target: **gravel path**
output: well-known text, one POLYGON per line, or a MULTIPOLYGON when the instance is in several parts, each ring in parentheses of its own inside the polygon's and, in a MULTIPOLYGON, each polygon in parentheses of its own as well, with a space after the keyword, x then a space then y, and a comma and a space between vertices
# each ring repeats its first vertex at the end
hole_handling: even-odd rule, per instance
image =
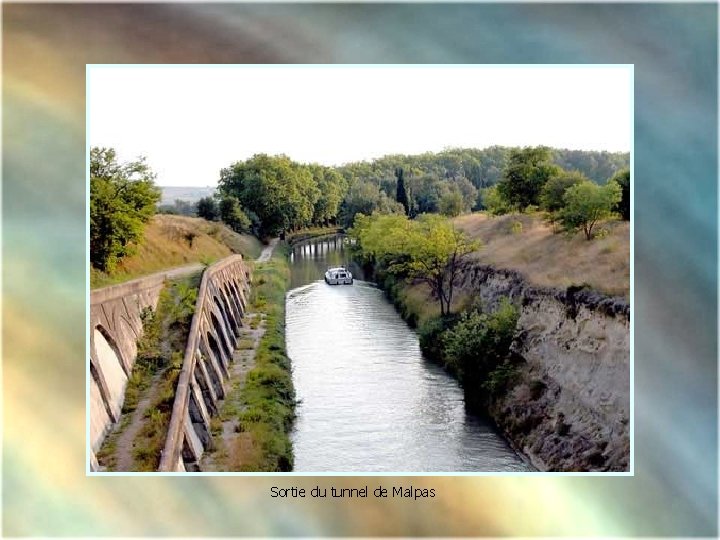
POLYGON ((269 242, 268 246, 264 247, 260 255, 255 261, 261 263, 266 262, 271 258, 273 251, 279 240, 279 238, 274 238, 269 242))

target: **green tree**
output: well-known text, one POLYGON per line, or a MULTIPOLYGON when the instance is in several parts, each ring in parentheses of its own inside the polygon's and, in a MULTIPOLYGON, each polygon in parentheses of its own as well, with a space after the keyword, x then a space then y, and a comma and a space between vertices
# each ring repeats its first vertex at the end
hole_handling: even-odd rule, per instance
POLYGON ((437 177, 433 175, 420 175, 408 179, 408 183, 411 187, 410 191, 412 194, 412 204, 418 214, 439 212, 439 202, 444 192, 444 186, 447 182, 441 180, 437 177))
POLYGON ((442 335, 443 358, 447 366, 456 374, 465 389, 476 389, 482 387, 487 381, 491 372, 501 365, 508 356, 519 317, 519 310, 503 297, 498 307, 493 313, 488 314, 473 310, 464 313, 458 323, 442 335))
POLYGON ((481 195, 482 205, 489 214, 496 216, 506 214, 512 211, 512 207, 498 192, 496 185, 490 187, 481 189, 481 195))
POLYGON ((366 181, 358 181, 351 185, 343 201, 340 214, 343 226, 350 227, 355 220, 356 215, 361 214, 368 216, 375 212, 386 214, 391 214, 404 213, 404 209, 402 205, 389 197, 374 184, 366 181))
POLYGON ((478 191, 469 179, 465 177, 459 177, 451 184, 457 188, 462 197, 462 212, 470 212, 476 204, 478 193, 478 191))
POLYGON ((114 149, 93 147, 90 153, 90 261, 94 267, 106 272, 112 271, 121 258, 131 253, 134 247, 142 238, 144 225, 154 214, 161 195, 160 189, 154 185, 155 176, 143 158, 125 163, 119 163, 114 149))
POLYGON ((464 209, 464 201, 462 195, 458 189, 450 189, 441 198, 439 202, 439 212, 445 216, 455 217, 461 214, 464 209))
POLYGON ((539 199, 542 188, 549 179, 560 174, 561 168, 551 162, 551 153, 548 147, 530 147, 512 151, 509 157, 508 162, 503 172, 503 178, 498 184, 498 192, 510 205, 515 206, 522 212, 528 205, 539 205, 539 199))
POLYGON ((455 287, 468 254, 479 248, 479 243, 471 241, 446 218, 431 214, 424 214, 412 221, 403 215, 385 215, 375 214, 371 216, 358 215, 351 233, 357 240, 357 244, 365 260, 374 260, 386 267, 387 271, 401 278, 427 283, 433 296, 439 302, 442 317, 450 313, 455 287))
POLYGON ((237 162, 230 167, 222 170, 218 187, 221 195, 237 197, 243 208, 256 214, 260 222, 260 232, 262 236, 275 235, 284 230, 294 229, 309 225, 312 221, 316 203, 320 196, 320 192, 309 167, 292 162, 286 155, 270 156, 264 154, 258 154, 243 162, 237 162))
POLYGON ((397 181, 396 201, 402 205, 405 211, 406 215, 410 216, 410 203, 405 184, 404 176, 404 172, 402 167, 397 167, 395 170, 395 174, 397 181))
POLYGON ((562 173, 549 179, 542 189, 540 199, 542 208, 550 212, 555 212, 561 209, 565 203, 564 198, 565 192, 568 188, 585 181, 589 181, 589 179, 579 171, 571 171, 562 173))
POLYGON ((611 178, 610 182, 614 181, 621 187, 621 198, 614 208, 614 210, 620 214, 623 220, 628 221, 630 220, 630 172, 628 168, 619 171, 611 178))
POLYGON ((213 197, 209 196, 200 199, 197 204, 197 215, 200 217, 209 221, 213 221, 217 220, 219 216, 218 206, 216 201, 213 197))
POLYGON ((615 181, 608 182, 605 186, 600 186, 588 180, 575 185, 567 189, 564 196, 565 204, 559 214, 560 221, 565 229, 570 231, 582 229, 585 234, 587 240, 591 240, 593 236, 593 229, 597 222, 610 216, 613 208, 621 200, 621 188, 615 181))
POLYGON ((315 182, 319 191, 319 195, 314 205, 313 223, 327 225, 332 221, 336 220, 343 197, 347 189, 347 182, 344 177, 333 168, 319 165, 311 165, 310 168, 315 182))
POLYGON ((239 202, 235 197, 226 196, 221 198, 218 207, 220 219, 230 227, 234 231, 240 233, 245 233, 250 231, 251 227, 251 219, 243 212, 239 202))

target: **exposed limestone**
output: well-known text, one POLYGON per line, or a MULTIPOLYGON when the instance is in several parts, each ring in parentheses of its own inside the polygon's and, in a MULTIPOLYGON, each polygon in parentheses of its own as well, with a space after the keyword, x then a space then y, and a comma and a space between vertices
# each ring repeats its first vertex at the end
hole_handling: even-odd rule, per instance
POLYGON ((517 335, 511 352, 519 360, 519 381, 508 393, 491 404, 490 413, 512 443, 541 470, 586 471, 629 470, 630 375, 630 307, 625 299, 609 297, 583 288, 573 287, 563 290, 532 287, 516 272, 477 266, 465 272, 463 288, 479 297, 485 309, 494 309, 502 297, 508 296, 521 306, 517 335))

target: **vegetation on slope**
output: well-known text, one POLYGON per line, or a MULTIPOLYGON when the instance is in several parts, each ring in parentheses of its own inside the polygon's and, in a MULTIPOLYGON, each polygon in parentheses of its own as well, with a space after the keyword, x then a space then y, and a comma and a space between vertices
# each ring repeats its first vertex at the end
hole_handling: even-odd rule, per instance
POLYGON ((541 213, 527 214, 510 214, 494 217, 481 212, 455 218, 454 223, 458 228, 483 244, 482 248, 473 255, 475 260, 494 267, 519 271, 532 284, 563 289, 573 285, 587 284, 594 289, 607 294, 629 297, 630 279, 629 271, 630 225, 628 221, 610 220, 601 223, 598 234, 592 242, 587 242, 582 233, 562 234, 556 233, 552 224, 546 222, 541 213))
POLYGON ((261 250, 261 243, 253 236, 235 233, 221 223, 212 223, 200 218, 169 215, 155 215, 145 227, 144 237, 137 247, 135 253, 122 259, 110 274, 91 267, 91 287, 95 288, 118 283, 170 268, 198 262, 208 264, 234 253, 239 253, 249 259, 257 258, 261 250))
POLYGON ((290 361, 285 349, 285 293, 289 286, 290 274, 285 246, 277 246, 271 261, 257 265, 254 271, 252 294, 252 311, 265 314, 266 329, 258 345, 255 357, 255 367, 249 371, 239 398, 239 431, 250 435, 249 451, 244 440, 238 441, 239 447, 229 449, 230 465, 233 470, 250 471, 291 471, 293 466, 293 454, 289 434, 295 414, 295 395, 292 381, 290 361))

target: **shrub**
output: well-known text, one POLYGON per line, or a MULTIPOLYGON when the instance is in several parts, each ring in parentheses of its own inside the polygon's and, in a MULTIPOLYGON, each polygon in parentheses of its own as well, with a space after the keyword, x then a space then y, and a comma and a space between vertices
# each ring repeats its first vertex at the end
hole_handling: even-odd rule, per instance
POLYGON ((457 321, 457 316, 446 317, 436 316, 425 321, 418 329, 419 343, 422 351, 429 359, 437 361, 442 361, 443 355, 443 346, 442 339, 443 333, 452 327, 453 323, 457 321))
POLYGON ((621 198, 616 204, 613 210, 619 213, 623 220, 630 221, 630 172, 628 168, 618 171, 609 181, 614 181, 621 187, 621 198))
MULTIPOLYGON (((508 355, 519 316, 519 310, 504 298, 497 309, 490 314, 473 311, 464 313, 459 322, 443 335, 443 355, 446 365, 457 374, 458 378, 465 389, 481 387, 488 379, 490 373, 503 363, 508 355)), ((497 377, 505 376, 499 373, 497 377)))
POLYGON ((621 188, 614 180, 603 186, 599 186, 588 180, 566 189, 564 197, 565 205, 559 212, 559 216, 564 228, 569 231, 574 231, 580 229, 584 232, 587 240, 591 240, 593 236, 593 229, 598 221, 610 217, 613 206, 621 199, 621 188))
POLYGON ((501 395, 519 375, 518 367, 507 361, 505 361, 490 372, 482 386, 482 388, 488 391, 492 396, 501 395))
POLYGON ((549 212, 557 212, 565 205, 564 196, 567 189, 585 181, 590 181, 583 174, 578 171, 570 171, 549 179, 547 183, 543 186, 540 197, 540 201, 543 209, 549 212))
POLYGON ((497 186, 493 186, 488 188, 483 189, 481 194, 482 204, 489 214, 496 216, 506 214, 512 211, 513 207, 498 193, 497 186))

